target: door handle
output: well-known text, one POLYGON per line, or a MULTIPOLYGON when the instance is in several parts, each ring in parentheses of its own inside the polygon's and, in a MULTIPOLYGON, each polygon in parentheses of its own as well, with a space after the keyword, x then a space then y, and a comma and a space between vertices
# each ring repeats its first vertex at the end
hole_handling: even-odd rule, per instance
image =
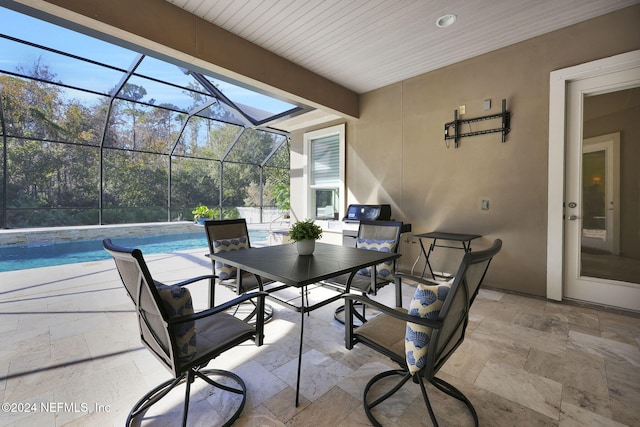
POLYGON ((578 219, 579 219, 581 218, 575 215, 570 215, 568 219, 572 221, 574 221, 578 219))

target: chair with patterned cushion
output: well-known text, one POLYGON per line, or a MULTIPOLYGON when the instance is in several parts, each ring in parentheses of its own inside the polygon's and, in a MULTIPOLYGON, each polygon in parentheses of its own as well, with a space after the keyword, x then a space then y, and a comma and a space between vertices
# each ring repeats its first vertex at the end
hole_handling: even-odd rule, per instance
MULTIPOLYGON (((403 223, 398 221, 361 220, 359 224, 358 233, 356 240, 356 248, 362 249, 397 253, 399 245, 403 223)), ((376 294, 379 289, 394 282, 396 267, 396 260, 363 269, 357 272, 351 283, 350 291, 362 294, 376 294)), ((345 290, 349 274, 334 277, 324 282, 327 286, 345 290)), ((344 306, 340 306, 335 310, 334 317, 343 324, 344 306)), ((362 312, 355 313, 363 322, 366 316, 366 305, 361 305, 362 312)), ((396 291, 396 306, 402 306, 401 294, 397 286, 396 291)))
POLYGON ((365 385, 363 401, 365 412, 373 425, 380 426, 373 411, 381 404, 392 396, 408 382, 419 384, 423 399, 434 427, 438 425, 424 382, 429 382, 439 390, 461 401, 468 407, 475 425, 478 426, 478 418, 472 404, 460 390, 436 376, 439 370, 463 341, 469 318, 469 311, 482 283, 492 259, 501 249, 502 241, 497 238, 489 249, 465 253, 456 275, 450 282, 434 282, 416 277, 410 278, 418 284, 408 310, 400 308, 391 308, 370 299, 365 295, 345 295, 345 346, 351 350, 358 342, 375 350, 398 364, 398 369, 386 371, 375 376, 365 385), (354 302, 364 302, 379 310, 381 314, 358 327, 354 323, 354 302), (391 377, 398 377, 399 381, 391 389, 384 380, 391 377))
MULTIPOLYGON (((210 253, 215 253, 226 251, 242 250, 251 247, 247 224, 244 218, 238 219, 216 220, 209 220, 204 222, 205 232, 207 237, 210 253)), ((244 272, 241 277, 237 277, 237 269, 218 261, 212 260, 213 269, 219 283, 231 290, 235 293, 240 294, 257 289, 264 290, 264 286, 273 283, 273 281, 256 277, 256 276, 248 272, 244 272)), ((250 310, 241 310, 238 306, 238 312, 249 311, 249 313, 244 317, 246 321, 250 319, 255 315, 255 307, 251 306, 250 302, 241 306, 244 307, 250 306, 250 310)), ((273 308, 269 305, 265 305, 265 321, 272 319, 273 308)), ((210 293, 211 304, 213 304, 214 296, 214 292, 210 293)))
MULTIPOLYGON (((142 344, 171 372, 173 378, 161 384, 149 392, 135 404, 127 419, 127 425, 140 424, 150 408, 177 387, 184 384, 185 390, 182 425, 186 425, 189 409, 191 386, 195 379, 201 379, 211 388, 198 390, 211 396, 215 395, 225 403, 218 406, 225 411, 217 411, 210 416, 212 424, 229 426, 241 415, 246 399, 246 386, 242 379, 232 372, 216 369, 204 369, 215 357, 249 340, 253 340, 259 347, 263 342, 263 316, 258 316, 254 326, 225 312, 230 308, 253 299, 260 313, 264 308, 265 292, 256 292, 242 295, 217 307, 213 306, 200 312, 194 312, 191 294, 187 286, 202 281, 208 281, 212 287, 215 276, 211 275, 197 277, 172 285, 166 285, 153 279, 140 250, 115 246, 110 239, 105 239, 102 246, 113 258, 122 281, 135 306, 142 344)), ((179 424, 171 421, 171 425, 179 424)))

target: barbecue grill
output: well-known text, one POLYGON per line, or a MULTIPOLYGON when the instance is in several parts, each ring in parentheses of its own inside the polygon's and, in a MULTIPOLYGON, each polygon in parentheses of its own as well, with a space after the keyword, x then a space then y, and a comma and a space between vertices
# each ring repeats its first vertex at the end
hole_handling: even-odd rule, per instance
MULTIPOLYGON (((376 220, 383 221, 391 221, 391 208, 389 204, 365 204, 350 204, 342 221, 344 223, 343 227, 342 238, 343 246, 355 247, 358 233, 359 223, 363 220, 372 221, 376 220)), ((403 232, 411 231, 411 224, 403 224, 403 232)))

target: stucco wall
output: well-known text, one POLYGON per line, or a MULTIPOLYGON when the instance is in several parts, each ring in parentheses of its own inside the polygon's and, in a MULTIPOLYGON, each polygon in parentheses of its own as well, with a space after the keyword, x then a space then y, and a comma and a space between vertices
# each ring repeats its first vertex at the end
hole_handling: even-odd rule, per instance
MULTIPOLYGON (((551 71, 640 48, 640 6, 635 6, 493 52, 362 95, 360 119, 347 121, 347 167, 348 203, 391 203, 394 218, 411 223, 416 233, 435 229, 484 235, 472 245, 477 249, 488 246, 495 237, 504 241, 503 250, 496 259, 486 281, 490 286, 541 296, 546 293, 547 172, 549 103, 549 75, 551 71), (502 98, 507 99, 507 108, 511 113, 511 132, 502 144, 498 133, 462 139, 459 149, 446 148, 443 137, 443 124, 453 120, 454 109, 466 104, 466 118, 499 112, 502 98), (482 211, 479 206, 482 199, 490 200, 490 211, 482 211), (491 111, 482 111, 484 99, 492 99, 491 111)), ((449 271, 459 262, 460 251, 437 249, 432 258, 437 269, 449 271)), ((407 239, 402 246, 401 269, 409 269, 418 254, 418 246, 407 239)), ((292 166, 295 171, 302 150, 302 131, 292 137, 292 166)), ((303 191, 298 176, 293 177, 293 197, 303 191)), ((302 209, 296 200, 292 200, 292 209, 302 209)))

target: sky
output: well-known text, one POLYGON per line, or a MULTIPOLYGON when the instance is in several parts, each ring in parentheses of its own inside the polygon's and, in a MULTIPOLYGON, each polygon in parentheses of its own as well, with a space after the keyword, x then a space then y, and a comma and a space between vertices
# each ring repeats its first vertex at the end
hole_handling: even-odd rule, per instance
MULTIPOLYGON (((134 51, 54 25, 8 9, 0 7, 0 33, 36 44, 41 45, 112 66, 122 70, 130 67, 138 54, 134 51)), ((89 88, 106 94, 118 83, 123 75, 122 71, 113 70, 93 64, 72 59, 47 51, 0 38, 0 71, 5 70, 14 72, 18 66, 30 68, 40 58, 56 76, 57 80, 78 87, 89 88)), ((208 76, 231 101, 274 113, 285 111, 295 106, 278 100, 208 76)), ((183 86, 194 80, 174 65, 147 56, 136 71, 140 73, 183 86)), ((179 106, 188 105, 193 101, 180 90, 139 78, 135 83, 144 86, 148 94, 144 101, 153 98, 158 103, 168 102, 179 106)), ((71 96, 89 101, 95 96, 74 92, 71 96)))

